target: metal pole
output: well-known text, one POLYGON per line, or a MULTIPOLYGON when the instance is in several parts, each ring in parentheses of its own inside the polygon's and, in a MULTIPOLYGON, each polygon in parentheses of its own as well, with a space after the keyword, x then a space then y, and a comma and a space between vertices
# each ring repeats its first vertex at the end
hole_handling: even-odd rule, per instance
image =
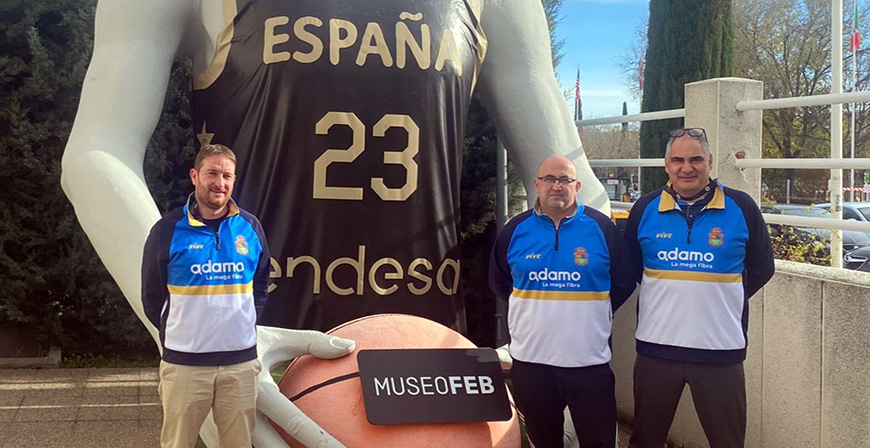
MULTIPOLYGON (((850 135, 851 157, 853 160, 855 157, 855 121, 856 103, 852 102, 850 105, 851 114, 850 121, 850 135)), ((850 48, 852 49, 852 73, 851 92, 855 92, 856 88, 857 72, 857 64, 858 48, 853 46, 855 44, 850 44, 850 48)), ((855 169, 850 169, 850 201, 855 201, 855 169)), ((852 17, 852 21, 853 27, 852 31, 853 35, 858 30, 855 30, 856 17, 852 17)), ((857 0, 853 0, 854 6, 853 15, 857 14, 858 10, 857 5, 857 0)), ((849 39, 851 43, 854 37, 849 39)))
MULTIPOLYGON (((832 85, 831 94, 843 93, 843 76, 842 72, 843 62, 843 0, 832 0, 832 29, 831 33, 832 43, 831 61, 832 67, 832 85)), ((831 105, 831 159, 842 159, 842 104, 831 105)), ((830 186, 831 196, 831 206, 832 219, 842 219, 842 198, 843 188, 842 169, 831 170, 830 186)), ((831 266, 841 268, 843 253, 841 232, 837 230, 832 230, 831 247, 831 266)))
MULTIPOLYGON (((497 166, 496 179, 497 183, 496 214, 496 222, 498 234, 500 233, 506 223, 508 211, 507 209, 508 197, 507 174, 507 152, 501 140, 497 138, 497 166)), ((508 339, 506 313, 507 315, 507 305, 503 300, 495 299, 496 332, 495 336, 496 342, 496 348, 506 344, 508 339)))
MULTIPOLYGON (((853 102, 850 106, 851 111, 850 140, 851 148, 850 150, 852 160, 855 158, 855 116, 856 106, 853 102)), ((855 171, 853 167, 850 171, 850 187, 852 188, 850 191, 850 201, 855 201, 855 171)), ((853 74, 853 90, 854 88, 854 72, 853 74)))
POLYGON ((507 154, 506 149, 500 139, 497 139, 497 166, 496 179, 497 183, 496 214, 496 219, 497 231, 500 232, 506 223, 508 211, 507 210, 507 199, 508 195, 507 180, 507 154))

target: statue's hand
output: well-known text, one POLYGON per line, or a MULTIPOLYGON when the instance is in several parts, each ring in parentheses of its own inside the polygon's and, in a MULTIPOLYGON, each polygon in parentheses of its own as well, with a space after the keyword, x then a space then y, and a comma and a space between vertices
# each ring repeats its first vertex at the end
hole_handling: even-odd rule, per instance
POLYGON ((579 440, 576 433, 572 417, 568 408, 566 407, 564 411, 563 438, 563 448, 579 448, 579 440))
POLYGON ((504 344, 504 345, 495 349, 499 359, 501 367, 503 371, 507 371, 511 369, 512 365, 512 359, 509 352, 509 344, 504 344))
POLYGON ((303 413, 286 397, 282 394, 269 373, 276 365, 306 354, 311 354, 319 358, 330 359, 341 357, 351 353, 355 347, 354 341, 331 336, 317 331, 290 330, 272 327, 258 326, 258 353, 263 367, 259 377, 259 387, 257 405, 257 422, 253 436, 253 444, 258 448, 286 448, 287 444, 269 423, 269 419, 289 434, 309 448, 345 447, 303 413))

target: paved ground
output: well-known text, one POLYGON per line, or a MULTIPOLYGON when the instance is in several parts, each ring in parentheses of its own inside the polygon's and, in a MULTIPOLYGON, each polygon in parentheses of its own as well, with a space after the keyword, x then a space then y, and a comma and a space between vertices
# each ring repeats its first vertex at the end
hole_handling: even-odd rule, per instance
POLYGON ((150 447, 158 446, 160 426, 162 414, 157 393, 157 369, 128 369, 44 369, 0 370, 0 447, 32 447, 97 448, 150 447))
MULTIPOLYGON (((157 392, 157 368, 132 368, 128 369, 38 369, 0 370, 0 447, 77 448, 137 448, 158 446, 162 413, 157 392)), ((629 433, 620 426, 620 448, 627 447, 629 433)))

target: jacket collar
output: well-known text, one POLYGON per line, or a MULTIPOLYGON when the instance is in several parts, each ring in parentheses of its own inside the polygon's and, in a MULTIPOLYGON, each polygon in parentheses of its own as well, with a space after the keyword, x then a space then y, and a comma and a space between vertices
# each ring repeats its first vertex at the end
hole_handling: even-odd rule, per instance
MULTIPOLYGON (((722 184, 717 182, 713 193, 713 197, 704 209, 725 209, 724 192, 722 184)), ((663 189, 660 196, 660 200, 658 210, 660 212, 665 212, 676 209, 679 210, 679 206, 673 196, 663 189)), ((667 186, 671 186, 671 182, 668 182, 667 186)))
MULTIPOLYGON (((184 212, 188 219, 189 225, 193 227, 202 227, 206 225, 203 222, 195 216, 193 212, 196 207, 196 201, 193 192, 188 197, 188 198, 184 207, 184 212)), ((234 200, 231 197, 228 203, 229 211, 226 217, 228 218, 239 214, 239 209, 234 200)))
MULTIPOLYGON (((569 215, 562 219, 561 223, 567 222, 571 220, 579 214, 583 212, 585 206, 575 199, 575 208, 573 214, 569 215)), ((552 222, 552 219, 547 215, 541 212, 540 199, 537 199, 534 205, 533 212, 536 216, 548 219, 552 222)))

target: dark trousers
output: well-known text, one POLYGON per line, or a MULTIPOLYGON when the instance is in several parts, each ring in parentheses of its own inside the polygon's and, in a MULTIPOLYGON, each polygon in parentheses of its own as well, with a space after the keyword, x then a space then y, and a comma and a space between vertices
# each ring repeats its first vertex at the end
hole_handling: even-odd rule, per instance
POLYGON ((536 448, 563 448, 564 408, 569 408, 581 448, 614 448, 616 444, 617 421, 613 374, 608 364, 587 367, 567 368, 525 362, 514 360, 511 372, 513 395, 517 406, 524 417, 527 434, 536 448))
POLYGON ((685 385, 689 385, 696 410, 703 429, 712 448, 743 448, 746 429, 746 396, 743 363, 721 364, 680 362, 637 355, 634 372, 635 425, 629 444, 630 448, 663 448, 685 385))

